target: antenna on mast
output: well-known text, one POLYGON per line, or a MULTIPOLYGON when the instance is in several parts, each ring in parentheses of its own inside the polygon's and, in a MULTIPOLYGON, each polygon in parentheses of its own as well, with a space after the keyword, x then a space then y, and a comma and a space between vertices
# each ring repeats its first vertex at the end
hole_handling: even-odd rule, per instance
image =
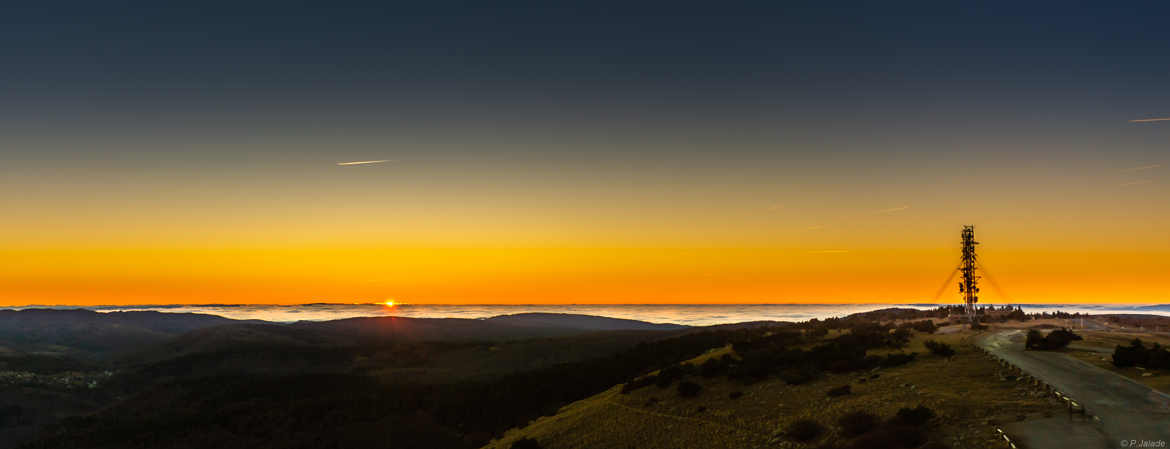
POLYGON ((975 273, 978 265, 975 247, 978 243, 974 238, 974 225, 964 225, 961 233, 962 245, 960 271, 962 275, 959 284, 959 291, 963 294, 965 311, 969 320, 973 325, 977 323, 975 305, 978 301, 978 281, 980 277, 975 273))

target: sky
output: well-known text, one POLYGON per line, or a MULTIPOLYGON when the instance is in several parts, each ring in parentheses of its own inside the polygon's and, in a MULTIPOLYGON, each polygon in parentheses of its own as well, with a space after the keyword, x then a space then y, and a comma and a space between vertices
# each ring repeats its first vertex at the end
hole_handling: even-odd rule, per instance
POLYGON ((980 256, 995 286, 985 281, 983 300, 1002 303, 1170 303, 1170 213, 1167 150, 1170 118, 1170 31, 1165 4, 830 2, 580 2, 243 2, 61 2, 0 7, 0 305, 367 302, 456 303, 755 303, 958 302, 956 286, 940 287, 958 262, 960 226, 975 224, 980 256))

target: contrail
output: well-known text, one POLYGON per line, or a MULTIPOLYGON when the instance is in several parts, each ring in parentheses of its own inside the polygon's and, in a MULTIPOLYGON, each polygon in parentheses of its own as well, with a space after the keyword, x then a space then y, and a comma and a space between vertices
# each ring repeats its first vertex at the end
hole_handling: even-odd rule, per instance
POLYGON ((1135 123, 1159 122, 1164 121, 1170 121, 1170 117, 1166 117, 1164 118, 1159 118, 1141 119, 1137 119, 1131 120, 1128 122, 1135 123))
POLYGON ((387 162, 391 162, 393 160, 372 160, 368 161, 361 161, 343 162, 339 162, 335 165, 342 166, 348 166, 365 165, 378 164, 387 162))
POLYGON ((1150 180, 1138 180, 1136 181, 1128 182, 1120 184, 1118 185, 1122 187, 1140 185, 1150 184, 1153 182, 1150 180))
POLYGON ((840 249, 830 249, 826 250, 820 250, 808 251, 809 254, 837 254, 848 253, 850 250, 840 249))
POLYGON ((901 211, 906 210, 910 208, 910 206, 906 205, 904 206, 896 207, 877 211, 876 213, 881 214, 888 214, 901 211))
POLYGON ((1122 171, 1127 172, 1132 172, 1148 170, 1162 167, 1162 164, 1151 164, 1148 165, 1133 167, 1122 170, 1122 171))

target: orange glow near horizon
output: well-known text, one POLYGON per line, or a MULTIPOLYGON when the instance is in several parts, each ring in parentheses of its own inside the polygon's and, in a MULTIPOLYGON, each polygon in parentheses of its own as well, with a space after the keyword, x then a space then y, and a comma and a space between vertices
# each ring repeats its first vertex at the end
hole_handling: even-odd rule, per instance
MULTIPOLYGON (((337 167, 337 160, 383 160, 374 154, 350 159, 334 157, 259 166, 223 164, 200 170, 180 165, 154 168, 47 164, 8 172, 0 198, 11 213, 0 225, 0 306, 39 304, 377 303, 389 298, 414 304, 689 303, 906 303, 930 301, 957 261, 960 225, 975 224, 981 259, 1004 292, 985 284, 982 300, 997 303, 1170 303, 1170 213, 1164 202, 1170 191, 1159 179, 1162 163, 1148 158, 1110 162, 1086 158, 1049 169, 1048 161, 968 160, 989 177, 958 176, 941 169, 959 163, 957 155, 924 156, 905 165, 876 170, 882 160, 767 160, 762 157, 731 163, 716 158, 655 162, 627 159, 576 161, 528 159, 511 166, 495 160, 411 160, 354 167, 337 167)), ((958 302, 958 293, 949 286, 939 301, 958 302)))
MULTIPOLYGON (((415 304, 688 303, 888 303, 930 302, 952 263, 952 249, 855 249, 848 252, 829 252, 799 248, 398 248, 394 249, 224 250, 69 250, 8 253, 26 262, 0 275, 0 304, 13 306, 34 304, 57 305, 179 304, 237 303, 286 304, 321 302, 369 302, 371 298, 392 296, 396 299, 376 301, 389 306, 403 301, 415 304)), ((1155 303, 1166 286, 1164 256, 1099 251, 1080 254, 1045 251, 988 251, 985 260, 1002 292, 985 280, 982 300, 992 303, 1155 303)), ((949 286, 938 302, 957 302, 958 296, 949 286)))

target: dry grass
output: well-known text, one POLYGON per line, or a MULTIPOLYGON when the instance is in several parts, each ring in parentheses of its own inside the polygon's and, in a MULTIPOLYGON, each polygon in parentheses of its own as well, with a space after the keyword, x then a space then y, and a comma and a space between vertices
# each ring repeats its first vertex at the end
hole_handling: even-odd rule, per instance
POLYGON ((1076 330, 1085 340, 1074 342, 1067 350, 1067 354, 1090 364, 1115 372, 1159 391, 1170 393, 1170 373, 1164 371, 1140 369, 1135 367, 1118 368, 1112 364, 1112 352, 1117 345, 1127 346, 1135 338, 1139 338, 1147 344, 1156 342, 1164 346, 1170 345, 1170 337, 1163 333, 1142 332, 1135 329, 1122 330, 1118 329, 1107 331, 1088 331, 1076 330), (1147 373, 1151 375, 1142 376, 1147 373))
POLYGON ((1164 371, 1140 369, 1136 367, 1130 367, 1120 368, 1113 365, 1111 355, 1103 353, 1078 350, 1069 350, 1069 355, 1093 365, 1118 373, 1137 382, 1159 391, 1166 393, 1170 393, 1170 374, 1164 371), (1147 373, 1151 376, 1142 376, 1147 373))
MULTIPOLYGON (((815 447, 825 444, 847 445, 851 440, 843 436, 835 423, 839 416, 862 409, 886 419, 894 415, 899 408, 926 405, 939 414, 929 432, 933 440, 968 448, 1002 448, 1002 441, 995 433, 992 425, 1061 411, 1055 400, 1021 382, 1001 380, 998 366, 972 345, 973 332, 966 331, 943 335, 915 335, 908 350, 919 352, 919 360, 904 366, 863 373, 831 375, 806 385, 790 386, 776 379, 745 386, 724 377, 714 379, 690 378, 705 387, 697 398, 680 398, 674 388, 645 387, 624 396, 618 387, 563 408, 556 416, 542 418, 521 429, 515 429, 486 447, 506 449, 518 438, 535 437, 547 449, 596 448, 682 448, 686 447, 735 448, 772 447, 815 447), (789 441, 777 433, 798 419, 812 419, 827 427, 829 432, 806 445, 789 441), (953 344, 958 354, 949 360, 930 355, 921 344, 929 338, 953 344), (831 398, 825 394, 828 389, 846 384, 852 385, 853 394, 831 398), (744 396, 730 400, 729 393, 742 390, 744 396)), ((705 357, 728 350, 724 348, 705 357)))
POLYGON ((1164 333, 1140 332, 1135 330, 1123 332, 1119 331, 1101 332, 1103 331, 1088 331, 1074 330, 1086 339, 1081 344, 1102 347, 1111 351, 1117 345, 1128 345, 1133 339, 1138 338, 1148 344, 1156 342, 1164 346, 1170 345, 1170 337, 1164 333))

